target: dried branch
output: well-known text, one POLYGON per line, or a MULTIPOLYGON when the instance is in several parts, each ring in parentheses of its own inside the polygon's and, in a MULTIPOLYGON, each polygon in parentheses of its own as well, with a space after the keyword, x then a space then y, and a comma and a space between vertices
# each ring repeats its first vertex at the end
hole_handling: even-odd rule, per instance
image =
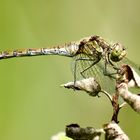
POLYGON ((118 101, 119 95, 118 96, 117 91, 113 96, 112 101, 113 113, 111 121, 113 121, 117 123, 119 123, 118 118, 118 116, 120 109, 118 101))
POLYGON ((105 140, 129 140, 128 136, 124 133, 117 123, 113 122, 111 122, 109 123, 104 125, 104 131, 106 132, 105 135, 105 140))
POLYGON ((117 89, 119 94, 124 100, 125 101, 131 106, 133 110, 139 113, 140 113, 140 96, 130 92, 128 89, 128 85, 126 83, 122 83, 116 87, 118 88, 117 89))
POLYGON ((99 140, 102 133, 104 133, 103 129, 95 129, 92 127, 81 128, 78 124, 70 124, 72 125, 68 125, 66 128, 66 136, 67 136, 75 140, 99 140))
POLYGON ((123 82, 127 83, 128 85, 128 87, 139 87, 140 89, 140 77, 137 73, 131 66, 127 65, 122 65, 120 69, 118 75, 119 73, 118 82, 119 80, 119 84, 123 82))
POLYGON ((64 84, 60 86, 64 86, 66 88, 71 89, 84 91, 89 94, 89 95, 94 97, 97 96, 99 97, 98 93, 101 92, 105 94, 108 98, 110 101, 111 103, 112 101, 112 96, 108 93, 105 91, 101 89, 101 87, 97 81, 92 77, 92 78, 83 79, 75 82, 69 82, 65 84, 64 84))
POLYGON ((81 90, 86 92, 87 93, 91 96, 98 96, 98 93, 101 92, 101 88, 98 82, 93 78, 87 78, 89 79, 84 79, 74 82, 69 82, 65 84, 61 85, 62 86, 66 87, 65 88, 77 90, 81 90))
POLYGON ((75 124, 68 125, 66 128, 66 135, 71 138, 75 140, 99 140, 100 138, 101 133, 104 133, 105 131, 105 140, 129 140, 128 136, 126 135, 118 125, 119 121, 118 120, 118 116, 120 109, 126 105, 127 102, 136 112, 140 113, 140 96, 132 93, 129 90, 128 92, 128 87, 140 87, 140 78, 138 74, 133 70, 133 68, 128 65, 122 65, 122 66, 118 71, 118 73, 116 81, 116 91, 114 95, 112 96, 108 93, 107 92, 102 90, 100 84, 93 78, 84 79, 79 81, 66 83, 67 84, 61 85, 64 86, 64 87, 69 89, 80 90, 84 91, 87 93, 91 96, 96 97, 94 96, 98 96, 99 92, 101 92, 105 94, 107 96, 111 103, 113 108, 113 113, 111 122, 103 126, 103 129, 94 129, 93 127, 81 128, 79 125, 75 124), (119 96, 121 96, 124 100, 125 102, 120 105, 119 104, 119 96), (104 128, 104 132, 103 130, 104 128))

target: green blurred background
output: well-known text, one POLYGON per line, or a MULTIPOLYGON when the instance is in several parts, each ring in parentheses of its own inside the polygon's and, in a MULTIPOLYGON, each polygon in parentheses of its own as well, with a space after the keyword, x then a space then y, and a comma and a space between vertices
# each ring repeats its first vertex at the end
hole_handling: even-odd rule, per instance
MULTIPOLYGON (((72 123, 79 123, 82 127, 91 126, 98 128, 102 127, 103 124, 109 122, 111 118, 112 110, 111 106, 107 99, 103 96, 100 98, 92 98, 80 91, 78 95, 71 91, 60 87, 60 85, 73 79, 70 66, 71 64, 71 59, 57 56, 39 56, 41 57, 16 58, 14 59, 4 60, 0 62, 0 140, 49 140, 52 135, 65 129, 65 125, 72 123)), ((18 48, 30 48, 45 47, 60 44, 71 41, 77 40, 86 36, 93 35, 99 35, 112 41, 117 41, 125 45, 127 49, 129 58, 139 64, 140 44, 140 0, 106 0, 61 0, 57 1, 53 0, 0 0, 0 50, 6 50, 18 48)), ((119 117, 121 128, 133 139, 138 139, 140 135, 140 120, 139 115, 131 110, 129 106, 128 106, 121 110, 119 117)))

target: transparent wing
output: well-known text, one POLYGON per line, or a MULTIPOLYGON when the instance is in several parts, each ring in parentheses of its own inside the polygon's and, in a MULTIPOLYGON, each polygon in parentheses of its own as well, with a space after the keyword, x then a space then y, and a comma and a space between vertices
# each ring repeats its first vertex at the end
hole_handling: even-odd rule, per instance
POLYGON ((76 74, 76 80, 80 80, 84 78, 87 78, 92 77, 96 75, 96 69, 94 69, 95 67, 93 69, 93 71, 91 72, 89 67, 95 62, 97 61, 97 58, 92 57, 84 54, 80 54, 76 56, 73 58, 73 63, 72 67, 73 65, 72 69, 75 76, 76 74), (81 73, 83 72, 83 77, 81 73), (84 71, 85 70, 87 71, 84 71))
MULTIPOLYGON (((105 76, 103 72, 105 69, 105 62, 102 60, 98 60, 95 56, 91 56, 93 57, 87 55, 81 54, 78 55, 74 57, 73 66, 73 72, 75 76, 76 74, 76 80, 82 79, 85 78, 94 77, 100 85, 102 89, 103 90, 104 90, 110 93, 114 93, 115 89, 115 79, 108 77, 110 76, 105 76), (76 62, 76 70, 75 67, 75 62, 78 58, 80 60, 76 62), (95 64, 94 64, 97 60, 100 61, 95 64), (82 77, 81 72, 83 72, 83 76, 82 77), (81 58, 85 58, 83 59, 81 61, 81 58)), ((115 70, 111 67, 110 68, 108 66, 107 72, 109 73, 113 73, 111 72, 115 70)))

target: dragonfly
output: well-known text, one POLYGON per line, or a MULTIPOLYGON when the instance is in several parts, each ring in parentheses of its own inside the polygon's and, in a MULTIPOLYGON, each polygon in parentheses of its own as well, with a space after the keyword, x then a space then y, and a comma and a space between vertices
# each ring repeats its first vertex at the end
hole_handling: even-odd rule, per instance
POLYGON ((102 37, 95 35, 88 37, 82 39, 78 41, 67 43, 63 45, 58 45, 53 47, 47 48, 41 48, 19 49, 11 51, 1 51, 0 54, 0 59, 6 59, 16 57, 34 56, 47 55, 58 55, 62 56, 71 57, 73 58, 73 65, 74 81, 78 80, 79 77, 82 78, 94 77, 101 86, 103 88, 105 88, 110 91, 111 87, 115 87, 111 85, 115 82, 115 81, 112 75, 117 74, 119 67, 124 61, 127 53, 126 49, 122 44, 118 43, 110 43, 105 40, 102 37))

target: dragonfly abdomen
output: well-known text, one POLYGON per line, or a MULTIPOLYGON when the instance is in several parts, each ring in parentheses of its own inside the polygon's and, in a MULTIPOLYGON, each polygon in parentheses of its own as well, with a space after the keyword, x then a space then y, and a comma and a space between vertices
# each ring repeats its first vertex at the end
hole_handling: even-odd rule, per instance
POLYGON ((79 46, 75 44, 70 44, 68 45, 60 46, 49 48, 42 48, 26 49, 21 49, 10 51, 4 51, 0 52, 0 59, 4 59, 16 57, 32 56, 47 55, 58 55, 70 57, 73 57, 76 53, 79 48, 79 46))
POLYGON ((17 49, 19 50, 8 51, 4 51, 0 52, 0 59, 4 59, 16 57, 28 56, 32 56, 41 55, 42 54, 41 49, 17 49))

